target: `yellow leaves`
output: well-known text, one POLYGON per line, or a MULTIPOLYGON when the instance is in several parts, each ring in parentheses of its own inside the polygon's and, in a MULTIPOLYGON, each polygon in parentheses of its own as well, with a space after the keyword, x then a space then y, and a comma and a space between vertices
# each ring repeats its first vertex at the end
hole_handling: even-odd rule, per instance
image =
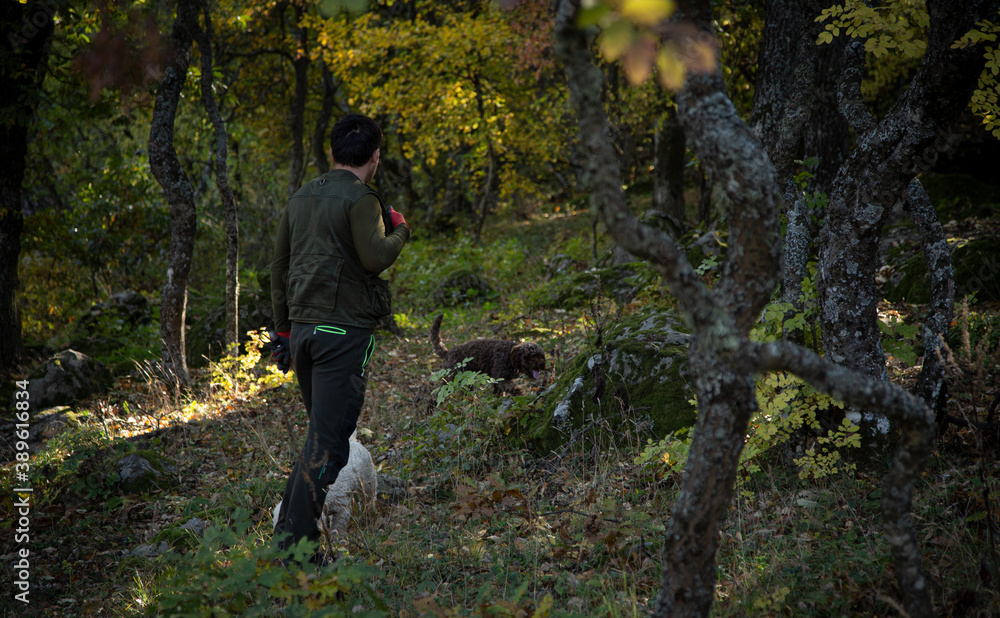
POLYGON ((598 46, 603 57, 610 62, 621 61, 626 78, 632 86, 638 86, 649 80, 656 71, 661 87, 677 90, 683 86, 687 72, 709 72, 716 68, 716 43, 692 27, 664 23, 677 7, 671 0, 593 0, 585 3, 577 23, 582 27, 598 24, 601 28, 598 39, 598 46))
POLYGON ((631 85, 636 86, 645 82, 651 76, 654 64, 658 63, 658 55, 655 41, 647 36, 640 39, 630 46, 625 55, 623 65, 626 76, 631 85))
POLYGON ((601 32, 598 43, 602 54, 606 59, 613 62, 618 60, 631 46, 636 35, 636 30, 633 24, 626 20, 618 20, 608 25, 601 32))
POLYGON ((650 26, 658 24, 674 12, 676 7, 672 1, 668 0, 625 0, 621 9, 621 15, 639 24, 650 26))
POLYGON ((826 21, 825 30, 818 35, 816 44, 827 44, 842 33, 853 38, 865 39, 865 50, 877 58, 886 56, 893 52, 905 58, 919 58, 926 48, 923 35, 928 23, 928 15, 923 3, 910 0, 890 0, 877 7, 872 7, 858 0, 846 0, 843 5, 836 5, 822 11, 815 21, 820 22, 826 21))

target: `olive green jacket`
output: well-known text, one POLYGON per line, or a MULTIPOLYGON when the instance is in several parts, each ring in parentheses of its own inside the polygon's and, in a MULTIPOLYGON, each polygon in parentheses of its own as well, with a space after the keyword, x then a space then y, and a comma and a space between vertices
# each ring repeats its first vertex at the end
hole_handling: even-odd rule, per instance
POLYGON ((401 225, 387 234, 386 229, 392 229, 390 215, 375 192, 350 171, 335 169, 306 184, 291 197, 280 219, 271 268, 271 292, 275 331, 280 332, 290 331, 290 321, 372 328, 391 311, 391 299, 387 284, 377 276, 395 261, 410 234, 409 226, 401 225))

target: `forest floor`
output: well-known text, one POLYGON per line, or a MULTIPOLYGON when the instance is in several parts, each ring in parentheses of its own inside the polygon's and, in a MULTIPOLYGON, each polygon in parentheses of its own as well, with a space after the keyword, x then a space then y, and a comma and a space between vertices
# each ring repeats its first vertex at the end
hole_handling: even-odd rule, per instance
MULTIPOLYGON (((594 431, 568 449, 542 454, 517 439, 511 409, 488 389, 456 392, 437 404, 433 374, 439 368, 426 335, 437 309, 421 299, 430 285, 416 267, 397 278, 399 336, 382 333, 372 361, 358 439, 369 449, 381 474, 402 480, 406 497, 355 513, 348 533, 327 547, 340 558, 334 567, 302 572, 277 565, 270 543, 271 517, 308 422, 292 377, 274 372, 252 347, 237 361, 217 360, 195 371, 195 388, 176 394, 147 371, 120 376, 114 390, 77 407, 81 424, 51 439, 32 458, 30 605, 15 602, 11 585, 0 600, 2 615, 89 616, 172 615, 649 616, 661 582, 663 533, 681 480, 646 436, 627 431, 594 431), (104 466, 113 456, 138 449, 153 451, 176 466, 171 483, 141 493, 123 494, 104 466), (195 517, 210 525, 202 537, 182 527, 195 517)), ((858 459, 855 469, 804 480, 777 448, 746 465, 720 536, 715 616, 904 616, 878 511, 884 462, 877 457, 858 459)), ((971 429, 952 426, 942 434, 916 491, 913 513, 936 614, 947 616, 1000 616, 997 521, 1000 516, 1000 465, 996 448, 971 429)), ((506 278, 499 299, 449 308, 443 336, 447 344, 493 334, 497 325, 535 335, 550 355, 550 369, 538 383, 519 379, 525 402, 546 388, 593 333, 593 309, 536 309, 514 301, 537 278, 548 255, 538 253, 520 265, 520 277, 506 278)), ((950 415, 979 421, 996 412, 998 352, 973 340, 956 348, 950 370, 950 415)), ((475 254, 485 268, 503 271, 513 249, 485 242, 491 249, 475 254)), ((580 217, 567 249, 586 256, 586 217, 580 217)), ((13 582, 15 555, 5 548, 0 570, 13 582)), ((3 517, 4 547, 12 547, 13 518, 3 517)), ((11 496, 13 461, 4 465, 3 492, 11 496)), ((914 369, 895 365, 894 378, 905 383, 914 369)), ((436 251, 430 246, 413 251, 425 259, 436 251)), ((624 311, 642 312, 646 301, 638 301, 624 311)), ((895 306, 902 316, 915 312, 913 307, 895 306)), ((529 238, 517 246, 545 247, 529 238)), ((516 237, 518 228, 493 232, 516 237)))

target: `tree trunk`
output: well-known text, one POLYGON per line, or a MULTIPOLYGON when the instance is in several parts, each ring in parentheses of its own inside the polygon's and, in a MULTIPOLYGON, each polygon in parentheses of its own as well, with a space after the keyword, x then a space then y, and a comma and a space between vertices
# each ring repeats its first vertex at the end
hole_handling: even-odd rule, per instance
POLYGON ((291 142, 288 196, 291 197, 301 186, 305 173, 304 158, 304 124, 305 108, 308 90, 308 72, 310 61, 307 50, 307 29, 300 25, 305 10, 297 2, 294 6, 295 24, 295 29, 298 41, 298 49, 293 60, 294 82, 294 88, 290 111, 290 120, 291 142))
MULTIPOLYGON (((717 284, 710 291, 699 278, 679 247, 663 232, 638 223, 625 204, 616 156, 608 138, 608 127, 601 98, 602 76, 591 61, 592 38, 577 29, 578 0, 560 0, 556 18, 556 51, 564 66, 577 119, 585 167, 581 182, 592 197, 592 206, 615 240, 630 253, 650 261, 662 275, 694 332, 688 359, 699 403, 698 419, 683 477, 682 486, 668 524, 664 548, 664 576, 654 616, 706 616, 710 612, 715 592, 717 535, 728 510, 747 425, 756 408, 753 375, 761 371, 786 370, 800 375, 816 388, 850 404, 883 410, 897 421, 904 435, 883 489, 883 516, 907 612, 914 617, 931 616, 931 607, 909 511, 912 491, 933 440, 931 415, 921 401, 895 386, 838 366, 792 343, 753 344, 746 334, 778 283, 780 258, 777 175, 760 144, 740 118, 724 91, 720 73, 688 74, 684 88, 676 94, 681 122, 693 150, 729 198, 730 247, 717 284)), ((706 0, 687 12, 700 24, 706 24, 710 6, 706 0)), ((679 47, 701 39, 690 38, 679 47)))
MULTIPOLYGON (((878 294, 875 282, 877 246, 889 209, 900 199, 913 177, 931 167, 941 150, 951 145, 950 127, 967 104, 984 64, 982 49, 976 46, 956 50, 951 45, 979 20, 995 14, 1000 0, 972 3, 953 0, 941 0, 926 3, 930 17, 930 35, 923 61, 909 87, 886 116, 878 123, 861 98, 860 83, 864 60, 863 41, 855 40, 848 43, 840 89, 842 111, 858 137, 856 146, 836 177, 820 239, 819 272, 822 309, 822 333, 824 349, 831 360, 881 380, 887 376, 877 319, 878 294)), ((864 434, 871 435, 876 427, 883 433, 889 429, 885 420, 865 411, 853 411, 853 417, 868 427, 864 434)))
POLYGON ((228 354, 236 356, 239 351, 239 242, 238 209, 234 195, 229 183, 228 162, 228 138, 227 129, 214 96, 214 74, 212 44, 212 26, 209 8, 207 1, 202 0, 204 27, 197 32, 197 41, 201 57, 201 96, 203 105, 213 126, 215 141, 214 149, 216 183, 224 209, 224 217, 226 229, 226 283, 225 306, 226 321, 225 334, 225 343, 228 354))
POLYGON ((51 1, 5 2, 0 7, 0 34, 3 60, 0 64, 0 81, 5 85, 0 91, 0 112, 5 120, 0 123, 0 202, 0 379, 14 372, 23 351, 21 320, 17 299, 19 284, 18 269, 23 223, 22 186, 28 149, 28 132, 39 98, 48 41, 53 31, 56 3, 51 1))
POLYGON ((687 230, 686 219, 686 205, 684 199, 684 181, 686 144, 683 131, 680 127, 676 113, 670 113, 656 130, 654 137, 654 169, 653 208, 663 213, 669 221, 678 237, 682 236, 687 230))
MULTIPOLYGON (((783 288, 783 301, 791 304, 796 310, 800 309, 801 283, 805 276, 813 237, 808 205, 794 177, 797 171, 797 161, 803 158, 803 135, 812 124, 812 112, 817 80, 816 61, 819 52, 816 43, 817 27, 813 25, 813 18, 820 10, 817 3, 792 0, 768 0, 765 4, 765 28, 758 59, 759 68, 755 84, 754 101, 750 122, 778 172, 778 184, 782 191, 782 207, 787 219, 783 288)), ((801 333, 788 333, 801 343, 801 333)))
POLYGON ((914 179, 907 188, 904 198, 904 207, 917 228, 927 263, 927 273, 930 278, 931 298, 922 328, 922 339, 924 350, 921 372, 914 390, 933 410, 936 406, 944 383, 944 366, 942 350, 948 335, 954 307, 954 280, 950 249, 942 226, 936 212, 920 182, 914 179))
POLYGON ((330 163, 328 159, 326 143, 336 95, 337 85, 327 65, 323 62, 322 69, 323 97, 320 111, 316 119, 312 139, 312 146, 313 160, 319 176, 330 170, 330 163))
MULTIPOLYGON (((812 60, 816 63, 814 84, 810 99, 812 104, 808 122, 805 127, 804 138, 804 156, 817 159, 812 178, 807 181, 807 190, 811 192, 821 192, 829 195, 832 191, 833 180, 848 154, 849 129, 845 118, 840 114, 837 99, 838 80, 843 67, 843 59, 846 42, 845 37, 837 37, 829 44, 815 47, 819 49, 812 60)), ((824 7, 817 7, 816 14, 824 7)), ((822 216, 823 212, 817 212, 817 216, 822 216)))
POLYGON ((198 4, 193 0, 178 0, 177 14, 171 34, 172 61, 166 67, 155 101, 149 139, 149 156, 151 170, 163 190, 170 210, 171 230, 166 277, 161 297, 160 318, 160 331, 164 368, 182 387, 189 382, 186 360, 185 332, 187 288, 193 253, 197 222, 193 187, 178 159, 173 143, 175 118, 180 97, 186 78, 193 38, 197 27, 198 4))

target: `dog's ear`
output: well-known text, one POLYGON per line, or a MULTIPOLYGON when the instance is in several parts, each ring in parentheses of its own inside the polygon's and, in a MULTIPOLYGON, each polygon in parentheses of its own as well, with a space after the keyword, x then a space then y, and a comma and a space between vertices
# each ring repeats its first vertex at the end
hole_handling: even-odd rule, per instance
POLYGON ((521 367, 524 350, 524 344, 517 344, 511 348, 509 355, 510 362, 513 367, 517 368, 521 367))

